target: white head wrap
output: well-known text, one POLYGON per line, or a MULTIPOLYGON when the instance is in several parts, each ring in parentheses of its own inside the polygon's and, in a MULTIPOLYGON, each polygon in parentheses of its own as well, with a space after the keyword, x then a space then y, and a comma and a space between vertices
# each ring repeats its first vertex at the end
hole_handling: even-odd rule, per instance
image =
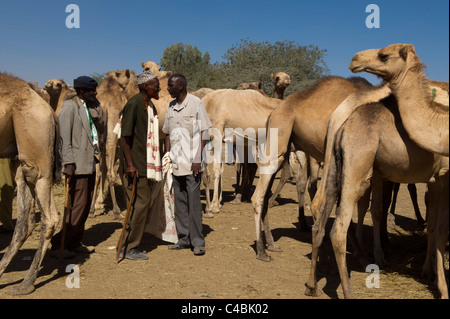
POLYGON ((146 70, 137 76, 137 84, 140 85, 149 81, 157 77, 149 70, 146 70))

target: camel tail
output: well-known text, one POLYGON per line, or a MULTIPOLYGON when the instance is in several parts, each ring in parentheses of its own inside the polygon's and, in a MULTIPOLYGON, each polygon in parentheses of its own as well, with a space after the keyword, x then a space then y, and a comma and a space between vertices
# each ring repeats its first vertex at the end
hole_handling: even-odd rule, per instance
POLYGON ((62 144, 60 132, 60 126, 58 118, 54 112, 53 115, 55 126, 55 132, 54 151, 54 155, 53 176, 53 183, 60 183, 62 180, 61 174, 62 170, 62 163, 61 146, 62 144))

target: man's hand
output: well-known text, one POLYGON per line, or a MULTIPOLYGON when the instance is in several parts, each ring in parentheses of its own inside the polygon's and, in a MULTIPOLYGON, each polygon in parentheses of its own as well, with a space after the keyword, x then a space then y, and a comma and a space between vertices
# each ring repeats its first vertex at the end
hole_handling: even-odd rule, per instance
POLYGON ((132 165, 133 166, 128 166, 126 170, 126 173, 128 177, 132 180, 134 177, 134 176, 138 177, 138 171, 136 167, 132 165))
POLYGON ((67 176, 68 177, 70 177, 74 175, 76 169, 76 165, 73 163, 71 164, 66 164, 64 167, 63 174, 67 176))
POLYGON ((201 170, 201 163, 193 163, 191 166, 191 170, 193 171, 193 175, 195 176, 199 175, 198 174, 201 170))

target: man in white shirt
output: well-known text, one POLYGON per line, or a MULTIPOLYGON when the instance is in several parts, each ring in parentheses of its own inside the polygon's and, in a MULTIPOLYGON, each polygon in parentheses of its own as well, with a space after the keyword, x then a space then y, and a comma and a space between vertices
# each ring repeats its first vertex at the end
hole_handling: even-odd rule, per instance
POLYGON ((173 74, 168 81, 168 91, 175 100, 170 103, 166 113, 164 125, 162 130, 166 135, 165 141, 166 151, 170 153, 173 170, 173 182, 175 201, 175 211, 177 232, 179 241, 175 244, 168 247, 173 250, 184 249, 193 247, 195 255, 203 255, 205 251, 205 243, 202 231, 202 207, 200 197, 200 189, 202 170, 202 152, 207 140, 201 137, 212 126, 206 111, 205 106, 201 99, 187 92, 187 80, 182 74, 173 74))

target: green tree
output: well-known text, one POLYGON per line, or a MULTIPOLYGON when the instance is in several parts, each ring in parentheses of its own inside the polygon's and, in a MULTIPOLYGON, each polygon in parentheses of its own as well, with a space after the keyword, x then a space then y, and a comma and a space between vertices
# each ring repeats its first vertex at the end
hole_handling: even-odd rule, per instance
POLYGON ((237 44, 232 46, 223 57, 224 61, 218 68, 223 75, 224 84, 229 87, 235 88, 241 83, 258 81, 262 83, 262 88, 267 94, 271 95, 273 90, 273 85, 271 74, 282 71, 290 75, 292 81, 285 93, 287 95, 295 91, 303 89, 310 86, 321 77, 328 74, 329 70, 325 63, 324 58, 326 50, 321 50, 316 46, 311 45, 307 46, 303 46, 291 41, 276 42, 272 44, 266 41, 262 42, 253 42, 247 39, 237 44))
POLYGON ((186 76, 188 80, 188 89, 193 90, 203 87, 207 84, 205 80, 209 71, 210 56, 208 52, 203 53, 195 46, 188 44, 178 43, 166 48, 160 61, 161 67, 165 70, 169 70, 175 73, 180 73, 186 76))

